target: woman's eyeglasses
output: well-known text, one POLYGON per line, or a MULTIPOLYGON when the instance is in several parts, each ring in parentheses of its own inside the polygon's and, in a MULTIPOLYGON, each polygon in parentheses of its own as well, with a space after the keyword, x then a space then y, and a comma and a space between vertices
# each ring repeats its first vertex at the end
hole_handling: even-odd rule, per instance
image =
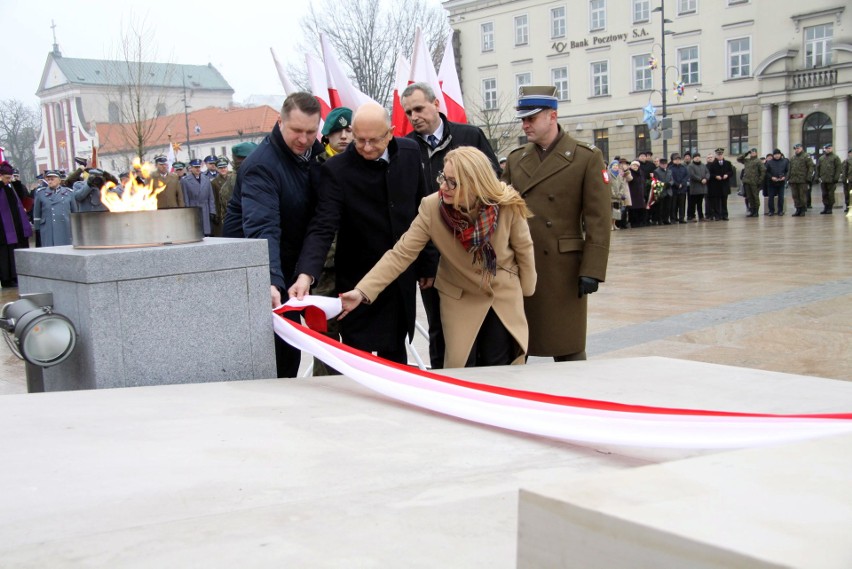
POLYGON ((437 176, 436 181, 440 184, 446 183, 447 187, 451 190, 455 190, 457 187, 457 182, 449 178, 445 177, 443 171, 440 171, 437 176))

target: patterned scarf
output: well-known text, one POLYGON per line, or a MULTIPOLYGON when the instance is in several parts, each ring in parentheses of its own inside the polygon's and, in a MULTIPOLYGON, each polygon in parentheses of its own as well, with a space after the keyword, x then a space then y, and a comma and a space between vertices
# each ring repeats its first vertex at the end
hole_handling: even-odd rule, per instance
POLYGON ((490 242, 491 237, 497 225, 499 208, 493 205, 482 206, 473 226, 463 213, 456 209, 450 204, 445 203, 442 196, 440 210, 442 219, 467 252, 473 253, 473 264, 479 264, 483 266, 481 288, 485 289, 497 273, 496 254, 490 242))

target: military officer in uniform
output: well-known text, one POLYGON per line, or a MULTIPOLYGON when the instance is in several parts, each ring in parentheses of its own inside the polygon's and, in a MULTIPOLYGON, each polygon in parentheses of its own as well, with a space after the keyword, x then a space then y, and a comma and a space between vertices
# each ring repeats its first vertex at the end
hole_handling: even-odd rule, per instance
MULTIPOLYGON (((178 174, 169 172, 168 160, 166 156, 160 155, 155 158, 156 171, 152 173, 150 177, 154 182, 154 187, 158 188, 160 184, 164 185, 163 189, 157 196, 157 208, 160 209, 180 207, 184 207, 184 199, 178 174)), ((174 164, 175 170, 180 163, 176 162, 174 164)))
POLYGON ((558 124, 557 100, 555 87, 526 86, 521 88, 516 117, 521 120, 528 143, 512 152, 505 163, 502 179, 513 186, 525 199, 534 216, 528 220, 533 241, 538 284, 534 295, 524 299, 529 328, 529 355, 554 357, 557 362, 586 359, 587 295, 598 290, 598 283, 605 280, 611 231, 610 194, 608 174, 600 149, 573 139, 558 124))
POLYGON ((821 182, 822 196, 824 209, 820 214, 832 214, 832 210, 834 206, 836 186, 841 176, 841 169, 842 163, 839 157, 833 153, 833 147, 831 143, 823 145, 823 154, 819 159, 817 165, 817 174, 821 182))
POLYGON ((222 237, 222 225, 227 207, 227 201, 223 201, 222 192, 222 188, 228 180, 233 175, 228 169, 230 164, 227 158, 222 157, 217 160, 216 165, 218 175, 211 181, 211 187, 213 192, 215 208, 213 212, 213 222, 212 231, 214 237, 222 237))
POLYGON ((72 239, 70 213, 78 211, 78 206, 73 190, 62 185, 61 173, 57 170, 47 170, 44 175, 49 187, 39 192, 35 200, 34 209, 34 223, 41 233, 41 246, 45 247, 49 246, 72 245, 72 239))
POLYGON ((792 216, 796 217, 805 216, 807 209, 807 197, 808 181, 812 179, 814 168, 813 159, 805 152, 801 143, 794 144, 794 153, 790 160, 790 167, 788 181, 792 194, 796 211, 792 216))

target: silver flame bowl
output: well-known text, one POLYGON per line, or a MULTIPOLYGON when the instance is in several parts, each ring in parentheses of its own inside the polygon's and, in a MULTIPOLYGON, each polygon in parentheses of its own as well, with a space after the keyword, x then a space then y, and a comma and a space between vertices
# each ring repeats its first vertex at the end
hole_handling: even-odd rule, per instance
POLYGON ((197 207, 188 207, 143 211, 121 212, 80 212, 71 214, 72 243, 74 248, 89 249, 147 247, 197 242, 203 240, 202 209, 197 207))

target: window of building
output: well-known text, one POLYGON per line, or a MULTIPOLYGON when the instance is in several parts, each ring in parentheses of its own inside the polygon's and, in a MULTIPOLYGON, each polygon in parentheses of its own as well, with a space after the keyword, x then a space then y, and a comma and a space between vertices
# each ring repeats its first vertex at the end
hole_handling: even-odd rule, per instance
POLYGON ((110 102, 108 105, 108 119, 110 123, 117 123, 121 122, 120 120, 121 116, 120 111, 118 104, 114 102, 110 102))
POLYGON ((806 117, 802 126, 802 142, 806 151, 813 156, 817 156, 824 145, 833 141, 833 125, 829 116, 821 112, 814 112, 806 117))
POLYGON ((635 152, 635 156, 637 156, 643 152, 649 152, 652 150, 652 146, 650 136, 650 132, 647 124, 642 124, 634 126, 635 152))
POLYGON ((831 65, 831 50, 833 35, 833 26, 831 23, 804 28, 804 38, 805 68, 811 68, 831 65))
POLYGON ((592 96, 603 96, 609 94, 609 80, 608 61, 591 62, 592 88, 592 96))
POLYGON ((694 156, 698 151, 698 131, 697 120, 685 120, 680 122, 680 148, 682 153, 689 152, 694 156))
POLYGON ((678 0, 677 9, 677 14, 680 15, 692 14, 697 12, 697 0, 678 0))
POLYGON ((604 30, 606 26, 606 0, 590 0, 589 6, 590 18, 590 31, 604 30))
POLYGON ((558 7, 550 9, 551 19, 551 39, 566 37, 566 9, 563 5, 562 7, 558 7))
POLYGON ((494 50, 494 26, 493 22, 488 22, 481 24, 481 40, 482 52, 490 52, 494 50))
POLYGON ((570 99, 568 73, 568 66, 551 69, 551 83, 556 89, 556 95, 559 101, 566 101, 570 99))
POLYGON ((57 103, 53 105, 54 115, 54 131, 65 131, 65 124, 63 108, 61 103, 57 103))
POLYGON ((602 152, 605 162, 609 164, 609 150, 608 129, 593 129, 593 142, 602 152))
POLYGON ((219 158, 227 158, 227 148, 224 146, 222 146, 220 150, 219 158))
POLYGON ((750 42, 750 37, 728 40, 728 78, 731 79, 750 76, 751 72, 750 61, 751 63, 750 42))
POLYGON ((696 45, 677 49, 678 64, 681 80, 687 85, 700 83, 698 48, 696 45))
POLYGON ((482 80, 482 94, 485 110, 493 110, 497 109, 497 95, 496 78, 488 78, 482 80))
POLYGON ((514 16, 515 44, 517 46, 527 45, 529 40, 529 33, 528 16, 526 15, 514 16))
POLYGON ((210 150, 210 154, 211 156, 215 156, 216 155, 216 151, 215 147, 211 147, 210 150))
POLYGON ((158 117, 163 116, 167 114, 167 108, 165 104, 166 103, 157 103, 156 108, 156 116, 158 117))
POLYGON ((516 93, 520 94, 520 88, 523 86, 532 84, 531 72, 525 72, 523 73, 519 73, 515 75, 516 93))
POLYGON ((592 96, 603 96, 609 94, 609 80, 608 61, 591 62, 592 88, 592 96))
POLYGON ((650 21, 650 0, 633 0, 632 2, 633 24, 644 23, 650 21))
POLYGON ((520 135, 518 138, 518 146, 522 146, 528 143, 528 139, 526 135, 520 135))
POLYGON ((647 91, 653 89, 653 78, 652 71, 648 63, 650 55, 648 54, 637 55, 632 57, 633 73, 634 80, 633 91, 647 91))
POLYGON ((749 136, 748 129, 748 115, 733 115, 729 117, 729 146, 731 155, 739 155, 743 153, 749 148, 748 141, 749 136))

